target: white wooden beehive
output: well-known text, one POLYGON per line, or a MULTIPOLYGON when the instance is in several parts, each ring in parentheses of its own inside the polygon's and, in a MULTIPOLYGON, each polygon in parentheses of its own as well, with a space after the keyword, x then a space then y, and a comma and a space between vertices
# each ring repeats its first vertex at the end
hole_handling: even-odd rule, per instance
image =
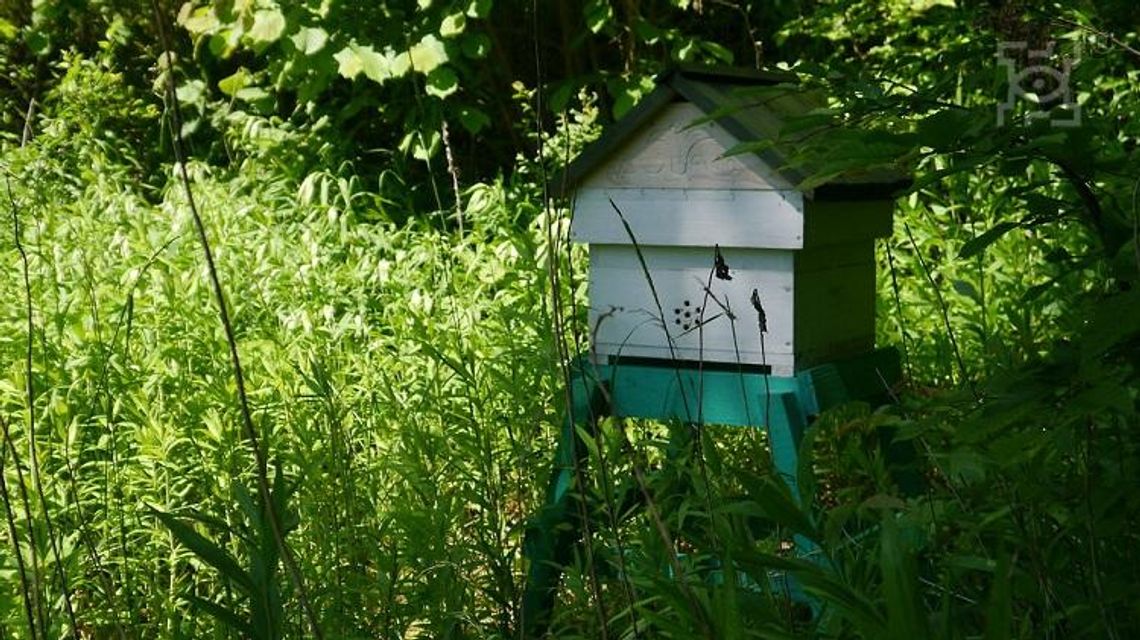
MULTIPOLYGON (((659 77, 657 90, 570 166, 565 180, 573 189, 572 240, 590 244, 589 317, 592 353, 598 360, 631 359, 770 368, 773 375, 785 376, 822 362, 873 349, 875 292, 874 238, 890 234, 893 201, 887 195, 901 184, 897 176, 843 183, 802 192, 794 188, 799 177, 780 170, 781 160, 775 153, 724 155, 740 142, 753 141, 778 132, 780 110, 771 105, 729 118, 705 118, 725 104, 731 89, 742 84, 774 84, 773 76, 687 70, 659 77), (767 319, 763 342, 751 296, 756 289, 767 319), (730 270, 731 281, 713 276, 716 246, 730 270)), ((807 108, 791 97, 779 103, 785 113, 807 108)))

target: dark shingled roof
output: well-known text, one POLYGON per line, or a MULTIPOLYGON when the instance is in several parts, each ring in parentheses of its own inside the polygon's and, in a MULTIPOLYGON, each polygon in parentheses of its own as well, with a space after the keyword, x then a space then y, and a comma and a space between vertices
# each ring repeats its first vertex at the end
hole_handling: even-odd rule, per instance
MULTIPOLYGON (((571 192, 591 173, 614 155, 669 104, 683 100, 691 103, 742 143, 770 140, 774 143, 755 154, 767 165, 794 184, 798 184, 810 175, 810 171, 788 166, 789 147, 811 131, 781 135, 781 129, 788 120, 826 105, 820 96, 794 88, 799 78, 790 72, 717 67, 680 66, 656 76, 656 87, 624 116, 608 128, 561 172, 553 176, 550 183, 553 193, 571 192), (772 87, 772 92, 746 91, 756 87, 772 87)), ((885 198, 910 185, 910 177, 887 169, 861 172, 847 172, 814 189, 815 199, 870 199, 885 198)))

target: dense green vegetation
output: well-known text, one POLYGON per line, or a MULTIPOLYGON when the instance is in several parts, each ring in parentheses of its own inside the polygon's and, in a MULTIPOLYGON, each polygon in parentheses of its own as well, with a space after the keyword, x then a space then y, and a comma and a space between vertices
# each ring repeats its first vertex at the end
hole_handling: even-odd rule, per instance
POLYGON ((0 469, 0 638, 421 638, 518 637, 526 567, 521 551, 527 520, 540 503, 565 402, 566 359, 582 346, 585 250, 568 246, 566 210, 546 197, 543 180, 646 91, 653 73, 680 61, 790 67, 834 101, 795 126, 820 128, 791 161, 816 170, 809 183, 857 165, 910 170, 915 186, 900 195, 894 236, 880 246, 879 342, 904 349, 907 380, 890 407, 846 406, 821 416, 806 436, 798 497, 772 475, 761 431, 700 429, 700 447, 669 449, 681 426, 607 420, 591 443, 592 468, 610 471, 586 482, 592 535, 565 577, 550 632, 557 637, 1128 638, 1140 625, 1140 397, 1140 170, 1140 12, 1130 1, 1029 3, 1007 0, 571 1, 567 2, 194 0, 179 7, 117 0, 18 0, 0 5, 0 229, 0 469), (1020 96, 1001 120, 996 115, 1012 90, 995 54, 1008 41, 1055 50, 1045 66, 1076 60, 1069 80, 1081 119, 1065 101, 1020 96), (924 490, 907 494, 878 443, 886 430, 915 450, 924 490), (792 575, 815 600, 816 615, 768 587, 767 575, 792 575), (643 478, 651 506, 626 509, 620 498, 643 478), (814 540, 826 562, 791 554, 793 535, 814 540), (217 267, 211 271, 196 216, 217 267), (175 158, 182 139, 186 182, 175 158), (212 275, 226 298, 222 315, 212 275))

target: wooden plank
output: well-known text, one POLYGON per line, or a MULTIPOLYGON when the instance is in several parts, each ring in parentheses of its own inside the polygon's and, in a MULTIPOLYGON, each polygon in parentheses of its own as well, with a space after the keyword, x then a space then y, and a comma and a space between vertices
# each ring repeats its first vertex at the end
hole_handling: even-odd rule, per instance
POLYGON ((848 243, 817 246, 806 248, 795 253, 795 268, 797 275, 804 274, 808 272, 819 271, 838 268, 847 265, 863 265, 874 260, 874 240, 868 239, 848 243))
POLYGON ((875 275, 874 255, 866 251, 866 259, 858 263, 839 265, 833 268, 797 271, 795 285, 796 364, 801 368, 870 350, 874 345, 875 275))
POLYGON ((803 247, 803 199, 799 193, 767 190, 743 191, 661 189, 583 189, 575 201, 571 237, 574 241, 598 244, 630 244, 629 236, 610 203, 611 198, 621 211, 639 244, 649 246, 729 247, 793 249, 803 247))
POLYGON ((665 315, 664 327, 636 253, 629 246, 591 245, 589 330, 597 355, 616 355, 670 359, 669 338, 673 341, 673 354, 677 359, 709 362, 763 364, 792 367, 793 310, 792 251, 722 249, 733 279, 729 281, 713 278, 709 289, 716 299, 706 298, 705 289, 714 259, 710 249, 666 247, 643 247, 643 255, 665 315), (752 288, 759 289, 769 323, 762 355, 756 316, 750 301, 752 288), (714 300, 728 307, 736 319, 730 318, 714 300), (705 321, 703 331, 697 329, 702 310, 705 321))
POLYGON ((714 122, 699 122, 706 115, 692 103, 678 102, 661 108, 660 112, 616 150, 610 149, 611 157, 597 164, 582 182, 580 189, 631 188, 741 189, 791 189, 792 185, 767 166, 754 154, 724 155, 739 142, 720 125, 714 122))
POLYGON ((627 142, 633 138, 642 127, 646 126, 678 96, 670 86, 659 84, 650 94, 636 104, 625 116, 605 130, 599 138, 587 146, 578 157, 574 159, 566 169, 553 175, 548 183, 556 196, 569 195, 585 177, 592 173, 627 142))

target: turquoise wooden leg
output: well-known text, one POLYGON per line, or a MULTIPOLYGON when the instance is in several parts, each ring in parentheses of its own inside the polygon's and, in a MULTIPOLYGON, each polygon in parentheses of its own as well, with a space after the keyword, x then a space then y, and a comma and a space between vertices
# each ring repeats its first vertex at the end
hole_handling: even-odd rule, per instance
POLYGON ((799 499, 798 483, 797 478, 799 463, 799 448, 806 425, 806 418, 801 408, 797 394, 790 392, 782 392, 771 399, 771 414, 767 428, 773 466, 777 473, 788 486, 794 498, 799 499))
POLYGON ((587 457, 585 448, 577 432, 578 425, 593 427, 604 409, 604 396, 596 380, 581 372, 573 376, 571 406, 561 428, 554 463, 543 506, 527 525, 523 547, 524 555, 529 561, 527 580, 523 597, 521 627, 526 638, 542 637, 549 625, 556 594, 563 570, 573 559, 573 547, 581 538, 580 506, 576 492, 578 476, 586 472, 587 457))
MULTIPOLYGON (((522 622, 525 638, 539 637, 547 630, 563 568, 572 562, 574 546, 581 538, 580 505, 576 491, 578 474, 585 472, 586 452, 575 428, 582 425, 592 429, 603 412, 617 416, 693 422, 698 415, 705 424, 753 426, 766 422, 774 469, 797 501, 802 500, 798 487, 799 447, 809 420, 823 410, 850 400, 880 401, 886 395, 886 387, 899 379, 899 357, 893 349, 882 349, 846 361, 818 366, 788 378, 726 370, 685 368, 670 363, 584 366, 573 376, 570 414, 563 423, 544 506, 529 522, 524 541, 524 555, 529 560, 528 577, 523 599, 522 622), (601 380, 605 382, 614 406, 606 406, 601 380)), ((794 600, 816 607, 791 577, 782 577, 775 586, 794 600)), ((797 556, 822 561, 817 545, 798 534, 794 538, 797 556)))

